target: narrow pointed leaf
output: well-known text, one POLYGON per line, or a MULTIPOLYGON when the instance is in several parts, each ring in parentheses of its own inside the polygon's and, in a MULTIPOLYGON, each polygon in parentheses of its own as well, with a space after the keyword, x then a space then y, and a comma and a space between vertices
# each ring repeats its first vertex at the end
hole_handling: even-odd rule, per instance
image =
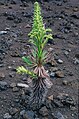
POLYGON ((24 68, 25 67, 21 66, 17 68, 17 73, 22 74, 26 73, 27 74, 33 77, 36 77, 36 74, 33 72, 24 68))
POLYGON ((29 57, 22 57, 22 60, 29 65, 32 65, 32 63, 29 57))

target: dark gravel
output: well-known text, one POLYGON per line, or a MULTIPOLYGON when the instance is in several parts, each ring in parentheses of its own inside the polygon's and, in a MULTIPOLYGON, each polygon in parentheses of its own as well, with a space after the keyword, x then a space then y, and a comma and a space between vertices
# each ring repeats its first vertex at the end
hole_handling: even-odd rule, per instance
POLYGON ((44 103, 40 108, 39 110, 34 110, 29 108, 29 100, 30 90, 29 88, 19 87, 17 85, 18 83, 27 84, 28 82, 28 76, 26 75, 21 75, 16 74, 16 70, 17 66, 25 65, 24 64, 21 59, 21 57, 25 55, 29 55, 29 48, 31 48, 31 45, 29 45, 28 40, 29 40, 28 35, 29 31, 31 30, 33 13, 33 5, 34 1, 32 0, 0 0, 0 119, 78 119, 78 94, 79 72, 79 0, 41 0, 40 3, 44 20, 45 26, 51 28, 54 39, 53 41, 49 40, 47 44, 46 49, 52 53, 50 61, 44 67, 48 70, 51 77, 51 80, 53 84, 52 88, 49 90, 48 94, 44 103), (50 96, 53 95, 53 99, 47 97, 49 97, 50 96))

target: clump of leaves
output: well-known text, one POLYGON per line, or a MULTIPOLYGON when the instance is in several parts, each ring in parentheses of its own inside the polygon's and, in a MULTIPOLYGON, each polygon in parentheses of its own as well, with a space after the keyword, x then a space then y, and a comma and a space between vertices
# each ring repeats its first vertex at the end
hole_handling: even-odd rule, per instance
POLYGON ((17 72, 20 73, 24 73, 28 74, 33 78, 48 78, 49 76, 44 68, 44 64, 49 60, 49 55, 45 49, 44 49, 46 44, 48 41, 48 39, 53 39, 52 36, 53 35, 49 32, 53 31, 50 29, 45 29, 45 27, 43 23, 43 19, 41 15, 41 10, 38 2, 35 2, 34 7, 34 12, 33 23, 32 30, 28 35, 30 38, 29 42, 32 44, 32 48, 30 54, 30 56, 24 57, 22 57, 22 60, 32 69, 28 70, 22 66, 17 68, 17 72))

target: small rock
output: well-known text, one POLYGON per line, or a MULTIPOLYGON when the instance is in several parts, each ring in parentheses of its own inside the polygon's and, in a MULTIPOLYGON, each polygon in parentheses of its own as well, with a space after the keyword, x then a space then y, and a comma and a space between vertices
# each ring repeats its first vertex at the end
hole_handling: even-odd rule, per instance
POLYGON ((64 63, 62 62, 64 61, 60 59, 59 58, 57 62, 60 64, 64 63))
POLYGON ((52 58, 51 62, 49 62, 52 66, 56 66, 57 64, 57 62, 53 59, 52 58))
POLYGON ((59 58, 58 54, 56 53, 54 53, 53 56, 55 61, 57 61, 59 58))
POLYGON ((79 35, 78 32, 74 32, 74 36, 78 36, 79 35))
POLYGON ((47 98, 52 101, 53 101, 53 95, 52 95, 47 98))
POLYGON ((34 119, 34 112, 32 111, 26 111, 23 116, 23 119, 34 119))
POLYGON ((54 99, 52 103, 53 104, 54 103, 56 107, 58 107, 62 108, 63 106, 63 105, 60 100, 54 99))
POLYGON ((23 81, 27 81, 26 77, 23 77, 22 79, 23 81))
POLYGON ((13 72, 9 73, 9 75, 11 78, 15 78, 13 77, 15 76, 13 72))
POLYGON ((79 12, 75 12, 70 16, 76 19, 79 19, 79 12))
POLYGON ((25 110, 22 110, 20 113, 21 117, 22 116, 25 114, 25 110))
POLYGON ((30 119, 26 113, 23 115, 23 119, 30 119))
POLYGON ((52 52, 54 49, 50 47, 48 50, 50 52, 52 52))
POLYGON ((12 117, 9 113, 5 113, 4 115, 4 119, 12 119, 12 117))
POLYGON ((48 111, 45 105, 44 107, 42 107, 39 111, 39 113, 43 116, 47 116, 48 115, 48 111))
POLYGON ((0 63, 0 67, 4 67, 4 64, 2 63, 0 63))
POLYGON ((53 67, 49 70, 54 72, 58 71, 58 68, 57 67, 53 67))
POLYGON ((68 53, 70 52, 66 51, 65 50, 64 55, 68 56, 70 54, 68 53))
POLYGON ((62 101, 63 105, 70 106, 68 107, 72 106, 70 105, 75 106, 75 102, 74 101, 71 97, 67 96, 69 97, 65 97, 62 101))
POLYGON ((17 86, 23 88, 28 88, 30 87, 26 84, 21 83, 17 83, 17 86))
POLYGON ((51 79, 53 77, 55 77, 55 72, 51 72, 50 75, 51 79))
POLYGON ((22 56, 26 55, 26 52, 24 52, 23 51, 22 56))
POLYGON ((12 88, 16 87, 16 83, 11 83, 10 86, 12 88))
POLYGON ((12 116, 16 114, 19 110, 15 108, 11 108, 10 111, 10 113, 12 116))
POLYGON ((69 30, 65 28, 64 31, 64 33, 68 34, 69 32, 69 30))
POLYGON ((76 12, 78 11, 78 8, 73 8, 73 11, 76 12))
POLYGON ((47 99, 45 103, 45 104, 48 109, 52 110, 52 107, 51 102, 53 102, 49 99, 47 99))
POLYGON ((16 87, 15 88, 14 86, 12 91, 14 92, 18 92, 20 90, 16 87))
POLYGON ((63 84, 66 85, 68 84, 68 81, 67 80, 63 80, 63 84))
POLYGON ((6 27, 5 29, 6 31, 10 31, 10 27, 6 27))
POLYGON ((0 35, 8 34, 7 33, 7 31, 0 31, 0 35))
POLYGON ((65 119, 63 115, 59 112, 57 114, 57 118, 60 119, 65 119))
POLYGON ((5 78, 5 74, 1 72, 0 73, 0 80, 4 79, 5 78))
POLYGON ((74 64, 79 64, 79 59, 75 58, 74 60, 74 64))
POLYGON ((28 24, 27 23, 26 28, 30 28, 32 27, 28 24))
POLYGON ((61 101, 62 104, 70 107, 71 106, 75 106, 75 103, 73 99, 72 100, 72 96, 71 98, 68 94, 62 93, 60 93, 57 97, 58 100, 62 100, 61 101))
POLYGON ((74 114, 71 114, 72 117, 74 117, 74 114))
POLYGON ((0 90, 6 90, 8 86, 7 82, 3 81, 0 81, 0 90))
POLYGON ((61 71, 56 71, 56 76, 60 78, 63 78, 64 76, 63 72, 61 71))
POLYGON ((52 115, 53 119, 65 119, 61 113, 59 112, 56 114, 52 113, 52 115), (58 114, 59 113, 61 114, 58 114))
POLYGON ((59 93, 59 95, 57 97, 58 100, 62 100, 70 95, 63 93, 59 93))
MULTIPOLYGON (((14 101, 17 103, 19 103, 19 99, 17 97, 14 101)), ((14 106, 13 105, 13 107, 14 107, 14 106)))
POLYGON ((70 106, 70 110, 73 111, 77 110, 76 109, 76 107, 74 106, 70 106))
POLYGON ((71 52, 71 49, 68 49, 68 52, 71 52))
POLYGON ((8 66, 8 69, 12 69, 12 66, 8 66))

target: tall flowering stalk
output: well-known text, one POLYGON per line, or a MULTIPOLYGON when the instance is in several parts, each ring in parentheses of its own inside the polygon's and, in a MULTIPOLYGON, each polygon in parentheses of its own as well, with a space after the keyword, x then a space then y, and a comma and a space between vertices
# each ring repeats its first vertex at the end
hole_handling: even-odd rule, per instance
POLYGON ((45 27, 43 23, 43 19, 41 15, 41 10, 38 2, 35 2, 34 5, 34 12, 33 23, 32 30, 28 35, 30 38, 29 42, 32 44, 32 49, 30 51, 30 56, 24 57, 22 57, 23 61, 27 63, 26 64, 30 67, 30 70, 28 70, 22 66, 17 68, 17 72, 20 73, 25 73, 30 75, 33 80, 32 81, 33 88, 32 90, 33 94, 32 92, 32 98, 33 96, 32 101, 34 102, 41 103, 39 102, 43 99, 46 87, 51 87, 52 84, 51 84, 49 76, 44 67, 44 65, 49 59, 50 58, 49 55, 45 49, 44 49, 46 44, 48 41, 48 39, 53 39, 52 36, 53 35, 49 32, 53 31, 50 29, 45 29, 45 27))

